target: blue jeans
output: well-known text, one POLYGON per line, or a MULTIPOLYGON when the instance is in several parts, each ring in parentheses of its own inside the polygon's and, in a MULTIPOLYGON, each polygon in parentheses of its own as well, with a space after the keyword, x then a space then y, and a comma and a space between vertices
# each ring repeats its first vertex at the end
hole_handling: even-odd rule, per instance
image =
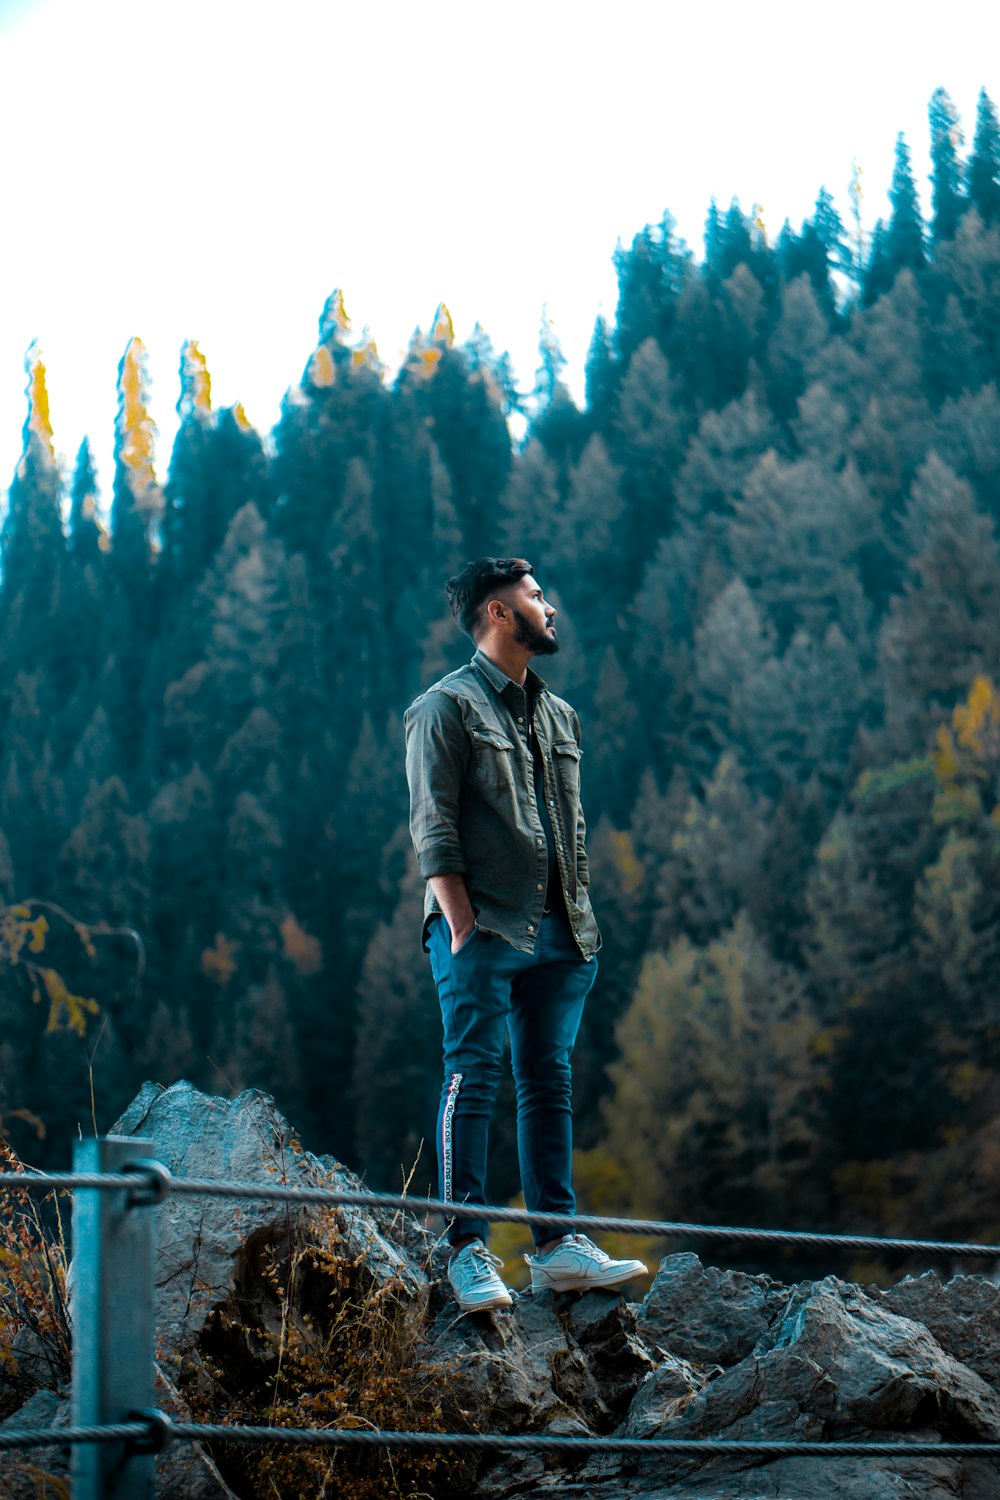
MULTIPOLYGON (((596 978, 597 959, 583 960, 564 914, 543 916, 533 955, 523 954, 501 938, 475 929, 456 954, 451 953, 449 927, 440 915, 431 922, 427 943, 442 1013, 444 1037, 444 1075, 437 1134, 440 1194, 447 1201, 485 1203, 489 1122, 501 1073, 505 1030, 509 1030, 517 1106, 517 1140, 521 1182, 528 1210, 573 1213, 572 1156, 571 1056, 586 999, 596 978)), ((474 1236, 487 1240, 487 1221, 462 1218, 448 1224, 451 1242, 474 1236)), ((536 1245, 552 1238, 551 1230, 533 1231, 536 1245)))

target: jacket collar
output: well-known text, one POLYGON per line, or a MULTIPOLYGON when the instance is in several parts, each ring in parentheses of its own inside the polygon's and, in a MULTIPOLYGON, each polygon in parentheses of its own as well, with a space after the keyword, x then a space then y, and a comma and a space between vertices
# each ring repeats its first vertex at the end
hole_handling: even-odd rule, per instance
MULTIPOLYGON (((471 664, 480 671, 497 693, 501 694, 509 685, 520 686, 512 681, 481 649, 477 649, 471 664)), ((527 672, 524 687, 532 697, 547 690, 547 682, 529 666, 527 672)))

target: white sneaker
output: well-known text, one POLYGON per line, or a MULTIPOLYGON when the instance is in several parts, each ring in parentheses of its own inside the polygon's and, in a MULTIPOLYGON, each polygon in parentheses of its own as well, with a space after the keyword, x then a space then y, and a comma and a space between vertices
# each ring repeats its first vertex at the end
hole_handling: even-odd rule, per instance
POLYGON ((451 1260, 447 1275, 459 1307, 463 1311, 487 1310, 495 1307, 512 1305, 513 1299, 508 1289, 498 1275, 496 1270, 504 1263, 489 1251, 481 1240, 477 1239, 464 1246, 451 1260))
POLYGON ((582 1234, 564 1235, 559 1244, 546 1254, 524 1257, 530 1269, 532 1292, 545 1290, 560 1291, 581 1290, 614 1286, 646 1273, 648 1269, 640 1260, 614 1260, 582 1234))

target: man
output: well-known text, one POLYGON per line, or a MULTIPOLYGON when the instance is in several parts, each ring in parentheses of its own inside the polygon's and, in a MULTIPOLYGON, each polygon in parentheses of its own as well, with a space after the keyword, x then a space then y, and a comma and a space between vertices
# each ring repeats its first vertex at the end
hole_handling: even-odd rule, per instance
MULTIPOLYGON (((424 935, 440 1000, 444 1032, 444 1076, 437 1137, 441 1196, 451 1202, 485 1203, 488 1127, 501 1069, 505 1031, 509 1031, 517 1104, 517 1141, 522 1186, 529 1211, 571 1213, 575 1206, 572 1184, 571 1052, 596 970, 600 938, 589 900, 584 822, 579 794, 580 738, 578 715, 528 667, 533 657, 557 652, 556 610, 546 602, 527 560, 484 558, 470 564, 446 585, 457 621, 478 647, 470 664, 440 680, 412 704, 405 716, 411 832, 420 869, 427 882, 424 935)), ((536 1253, 528 1259, 533 1289, 567 1290, 616 1285, 646 1271, 640 1261, 613 1261, 581 1234, 554 1237, 541 1229, 534 1234, 536 1253)), ((452 1251, 448 1280, 463 1311, 510 1305, 512 1297, 496 1271, 502 1263, 486 1249, 487 1221, 454 1218, 447 1229, 452 1251)))

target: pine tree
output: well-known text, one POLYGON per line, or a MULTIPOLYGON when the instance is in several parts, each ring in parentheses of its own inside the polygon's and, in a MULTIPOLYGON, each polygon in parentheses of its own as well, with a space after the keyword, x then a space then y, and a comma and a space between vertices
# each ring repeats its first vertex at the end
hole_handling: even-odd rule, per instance
POLYGON ((234 1092, 246 1087, 261 1088, 278 1099, 298 1099, 302 1091, 302 1070, 299 1047, 290 1015, 284 987, 274 966, 269 966, 263 979, 248 986, 235 1002, 232 1022, 227 1024, 220 1041, 219 1053, 226 1058, 224 1071, 234 1092))
POLYGON ((666 214, 657 226, 648 226, 635 237, 628 252, 619 243, 614 256, 619 288, 614 337, 615 354, 624 367, 635 351, 646 339, 653 338, 665 348, 673 327, 678 297, 691 276, 691 256, 686 244, 676 235, 676 224, 671 215, 666 214))
POLYGON ((964 324, 971 330, 974 341, 972 348, 962 351, 962 358, 970 362, 972 389, 983 380, 1000 379, 1000 276, 1000 212, 986 225, 974 206, 963 215, 954 239, 941 246, 936 257, 935 269, 939 295, 950 291, 958 304, 964 324))
POLYGON ((539 339, 540 364, 535 375, 535 384, 532 396, 534 407, 531 423, 531 434, 564 470, 578 455, 586 434, 586 427, 581 414, 573 400, 563 378, 566 363, 555 328, 544 309, 539 339))
POLYGON ((938 461, 927 462, 912 492, 903 527, 914 551, 909 557, 903 593, 893 600, 879 639, 879 655, 884 684, 886 743, 892 755, 919 754, 978 672, 990 673, 1000 651, 1000 624, 995 603, 1000 595, 1000 551, 991 521, 976 508, 970 489, 938 461))
POLYGON ((768 390, 770 407, 780 420, 789 421, 794 417, 799 399, 804 393, 812 370, 830 336, 828 319, 821 308, 810 279, 804 274, 782 287, 780 316, 770 336, 767 351, 768 390))
POLYGON ((128 344, 121 360, 118 373, 118 409, 116 423, 114 495, 112 506, 112 547, 116 577, 135 607, 147 596, 152 572, 152 548, 162 509, 162 495, 154 470, 154 442, 155 428, 149 413, 149 385, 146 350, 141 340, 135 336, 128 344))
POLYGON ((693 770, 709 773, 726 750, 735 750, 748 740, 748 721, 756 692, 758 678, 773 651, 773 634, 742 578, 734 579, 712 602, 695 631, 694 676, 691 704, 686 727, 687 743, 686 764, 693 770))
POLYGON ((301 551, 317 574, 324 571, 327 535, 333 516, 341 504, 351 462, 358 460, 370 466, 381 434, 390 398, 383 383, 381 367, 350 344, 350 324, 339 290, 328 299, 320 319, 320 339, 299 384, 287 392, 274 436, 274 506, 269 521, 290 556, 301 551))
POLYGON ((814 215, 803 223, 800 234, 796 236, 786 220, 775 246, 775 261, 782 280, 790 284, 805 275, 828 323, 833 321, 836 310, 836 299, 831 274, 835 272, 851 275, 853 271, 851 251, 846 241, 844 227, 831 195, 824 186, 819 192, 814 215))
POLYGON ((1000 396, 994 383, 990 382, 978 389, 947 400, 940 409, 932 437, 932 451, 951 469, 971 484, 980 507, 992 516, 995 523, 1000 519, 1000 396))
POLYGON ((972 151, 968 165, 968 199, 984 224, 991 225, 1000 221, 1000 123, 992 101, 984 88, 978 96, 977 115, 972 151))
POLYGON ((447 308, 439 308, 430 337, 416 336, 411 346, 410 356, 399 377, 399 385, 411 388, 420 419, 432 427, 435 444, 451 480, 455 507, 468 557, 490 553, 499 503, 512 464, 511 441, 506 419, 510 402, 509 373, 481 335, 474 334, 464 347, 456 347, 447 308))
POLYGON ((850 639, 864 638, 868 618, 854 563, 858 552, 877 535, 877 513, 871 494, 852 463, 833 475, 809 458, 786 464, 772 449, 759 460, 735 501, 727 541, 728 554, 740 560, 742 571, 760 606, 765 607, 783 645, 799 626, 821 639, 830 623, 837 621, 850 639))
POLYGON ((268 463, 263 445, 239 405, 214 414, 211 405, 211 381, 205 360, 196 343, 189 341, 181 348, 180 393, 177 408, 181 423, 171 455, 161 527, 162 553, 159 563, 165 607, 177 608, 179 597, 188 594, 201 580, 222 542, 232 518, 244 504, 253 503, 263 518, 271 512, 268 463))
POLYGON ((418 1170, 410 1191, 436 1190, 436 1171, 432 1141, 440 1081, 440 1030, 436 1022, 437 1002, 429 966, 419 948, 424 886, 411 861, 390 918, 375 924, 364 958, 357 994, 358 1036, 352 1079, 352 1093, 357 1121, 358 1164, 371 1185, 398 1192, 415 1162, 418 1170))
POLYGON ((701 420, 697 433, 690 441, 675 487, 678 512, 685 527, 697 537, 702 548, 723 545, 736 501, 741 494, 747 477, 761 456, 777 441, 777 431, 770 413, 752 390, 719 412, 708 412, 701 420))
POLYGON ((641 557, 656 538, 671 530, 673 519, 672 479, 682 460, 689 424, 684 413, 678 410, 678 385, 657 342, 648 338, 633 353, 620 388, 614 454, 623 471, 622 495, 626 502, 626 525, 633 540, 633 554, 641 557))
POLYGON ((70 503, 68 549, 76 567, 97 569, 101 567, 101 559, 108 551, 109 543, 99 517, 99 488, 89 440, 85 436, 78 451, 71 488, 70 503))
POLYGON ((585 370, 586 415, 595 431, 605 431, 613 418, 619 371, 607 322, 603 315, 598 315, 587 355, 585 370))
POLYGON ((701 797, 692 796, 673 842, 670 861, 659 872, 656 910, 651 938, 654 945, 664 946, 682 931, 697 943, 718 935, 749 902, 758 875, 766 843, 765 831, 769 809, 767 798, 753 796, 737 758, 731 754, 722 755, 701 797))
POLYGON ((493 537, 491 550, 495 555, 547 557, 550 553, 561 517, 560 472, 540 439, 532 438, 514 461, 499 508, 500 520, 493 537))
POLYGON ((904 137, 901 133, 897 138, 894 168, 889 197, 892 210, 886 235, 885 250, 893 277, 904 267, 918 272, 926 263, 925 234, 916 187, 910 162, 910 153, 904 137))
POLYGON ((874 691, 868 649, 862 654, 856 641, 849 640, 837 622, 818 635, 797 628, 782 655, 766 659, 755 677, 746 710, 745 754, 752 780, 772 796, 790 783, 814 783, 832 805, 844 795, 857 729, 872 715, 874 691))
POLYGON ((953 238, 966 203, 965 192, 965 170, 958 151, 964 142, 958 114, 948 93, 942 88, 937 88, 931 98, 929 108, 932 172, 932 236, 935 247, 942 242, 953 238))
POLYGON ((569 471, 567 496, 556 513, 553 542, 539 554, 546 557, 546 571, 564 582, 566 597, 572 601, 588 601, 589 606, 580 625, 580 639, 585 650, 608 636, 612 608, 627 592, 625 548, 620 545, 625 505, 622 493, 622 472, 613 462, 602 435, 594 434, 589 440, 576 467, 569 471))
POLYGON ((149 386, 146 350, 140 339, 131 339, 119 364, 115 451, 115 471, 111 519, 109 639, 114 664, 106 695, 106 704, 124 756, 124 766, 131 770, 138 760, 147 723, 142 694, 145 661, 153 646, 158 626, 154 580, 154 550, 162 509, 162 494, 154 469, 154 425, 149 413, 149 386))
MULTIPOLYGON (((18 669, 47 668, 60 645, 54 637, 55 621, 59 611, 59 587, 64 574, 65 541, 61 520, 62 489, 53 444, 45 370, 37 344, 32 344, 26 355, 28 409, 23 429, 23 448, 10 489, 7 510, 0 532, 0 555, 3 567, 3 588, 0 611, 4 661, 18 669)), ((11 667, 0 668, 0 679, 9 694, 11 667)))

